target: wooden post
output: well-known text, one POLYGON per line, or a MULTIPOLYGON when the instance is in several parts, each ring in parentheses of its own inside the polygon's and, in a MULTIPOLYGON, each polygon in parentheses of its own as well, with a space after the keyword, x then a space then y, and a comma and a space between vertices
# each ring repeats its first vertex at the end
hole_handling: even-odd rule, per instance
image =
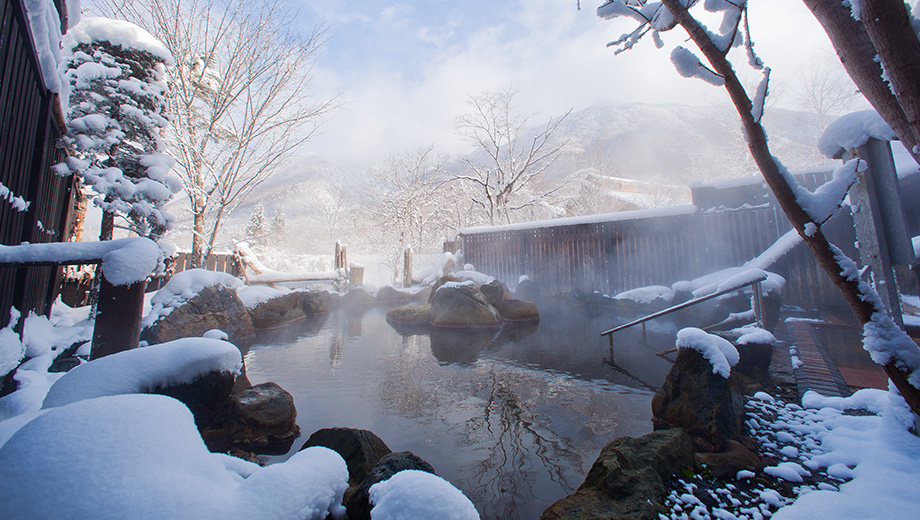
POLYGON ((888 308, 891 316, 899 326, 903 326, 897 283, 908 284, 906 270, 894 267, 911 265, 914 260, 912 246, 906 232, 900 196, 899 182, 888 142, 870 138, 867 143, 856 150, 855 155, 867 161, 870 167, 857 173, 858 183, 850 190, 861 263, 870 267, 874 276, 875 288, 888 308), (895 269, 901 273, 901 280, 897 280, 894 275, 895 269))
POLYGON ((91 360, 111 354, 138 347, 144 298, 145 280, 126 286, 116 286, 112 284, 102 275, 97 307, 90 358, 91 360))

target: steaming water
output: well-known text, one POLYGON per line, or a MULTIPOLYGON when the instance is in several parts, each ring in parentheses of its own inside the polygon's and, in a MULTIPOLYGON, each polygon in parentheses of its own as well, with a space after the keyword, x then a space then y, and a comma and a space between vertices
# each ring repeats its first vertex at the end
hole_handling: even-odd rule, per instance
POLYGON ((561 303, 542 306, 539 326, 505 327, 498 333, 464 334, 460 333, 400 334, 385 321, 385 310, 371 309, 362 314, 340 310, 322 319, 308 322, 291 337, 270 339, 253 345, 245 357, 249 379, 255 384, 273 380, 293 394, 304 439, 318 429, 339 426, 372 430, 394 451, 410 451, 431 463, 437 473, 461 489, 474 503, 484 519, 537 518, 547 506, 578 488, 603 445, 619 436, 651 432, 650 398, 670 368, 669 362, 653 354, 660 348, 638 345, 627 335, 617 337, 614 367, 603 361, 609 357, 607 342, 598 333, 617 324, 610 316, 592 318, 583 310, 561 303))

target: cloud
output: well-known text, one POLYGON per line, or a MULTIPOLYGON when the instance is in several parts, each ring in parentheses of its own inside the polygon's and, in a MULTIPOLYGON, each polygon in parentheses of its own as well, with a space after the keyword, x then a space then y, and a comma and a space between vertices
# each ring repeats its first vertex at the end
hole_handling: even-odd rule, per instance
MULTIPOLYGON (((598 104, 634 102, 688 103, 693 104, 720 102, 726 98, 721 91, 696 80, 680 78, 668 61, 668 49, 656 50, 649 40, 630 51, 616 56, 605 44, 632 28, 628 23, 606 22, 595 16, 593 6, 585 2, 583 11, 576 11, 575 3, 556 0, 471 1, 463 9, 450 11, 418 1, 362 9, 359 1, 353 9, 319 7, 319 11, 335 17, 327 22, 335 29, 326 54, 315 70, 317 88, 327 93, 345 90, 346 107, 334 116, 326 131, 307 148, 311 152, 320 153, 345 166, 363 166, 374 162, 388 154, 438 143, 447 152, 464 152, 468 147, 456 135, 453 124, 455 117, 464 112, 467 95, 512 85, 519 91, 520 110, 548 117, 598 104)), ((807 53, 827 47, 826 38, 808 11, 796 0, 772 0, 770 7, 761 6, 750 14, 757 49, 773 68, 775 77, 781 78, 807 63, 807 53)), ((668 34, 668 44, 679 44, 682 36, 668 34)))

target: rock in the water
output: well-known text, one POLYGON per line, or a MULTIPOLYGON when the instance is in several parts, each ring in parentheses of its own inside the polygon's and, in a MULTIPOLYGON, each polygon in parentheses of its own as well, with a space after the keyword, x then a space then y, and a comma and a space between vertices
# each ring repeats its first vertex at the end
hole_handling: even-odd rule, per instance
POLYGON ((431 301, 430 316, 430 322, 432 326, 450 328, 495 328, 500 326, 503 320, 498 311, 489 303, 478 289, 473 284, 454 284, 440 287, 435 292, 431 301))
POLYGON ((346 505, 348 520, 371 520, 371 506, 369 502, 369 490, 375 484, 386 480, 402 470, 418 470, 436 474, 432 466, 425 461, 410 452, 398 452, 389 454, 382 458, 364 479, 348 500, 346 505))
POLYGON ((377 291, 376 298, 377 303, 383 305, 405 305, 409 303, 412 297, 410 293, 398 290, 390 286, 384 286, 377 291))
POLYGON ((199 337, 209 330, 218 329, 228 334, 230 342, 236 343, 252 339, 255 335, 252 321, 248 312, 234 290, 219 286, 207 286, 194 297, 141 332, 141 339, 152 345, 186 337, 199 337))
POLYGON ((313 317, 328 313, 330 305, 330 293, 323 291, 305 291, 300 292, 302 299, 302 309, 307 316, 313 317))
POLYGON ((363 289, 359 288, 351 290, 341 298, 341 305, 346 308, 352 310, 365 310, 365 309, 376 306, 377 301, 373 296, 363 289))
POLYGON ((303 321, 306 317, 303 308, 303 296, 297 292, 291 292, 260 303, 249 310, 254 329, 258 331, 277 329, 293 323, 303 321))
POLYGON ((387 321, 392 324, 405 325, 426 325, 429 323, 430 311, 430 304, 421 304, 419 305, 406 305, 389 310, 386 315, 387 321))
POLYGON ((499 312, 505 321, 514 322, 526 322, 539 320, 539 313, 536 304, 533 302, 514 299, 503 299, 497 303, 496 308, 499 312))
POLYGON ((434 297, 440 287, 449 282, 461 282, 461 279, 449 275, 445 275, 440 278, 431 286, 427 301, 430 303, 434 297))
POLYGON ((301 449, 314 446, 321 446, 329 448, 339 453, 346 462, 349 473, 349 480, 351 484, 356 485, 361 483, 382 458, 392 452, 388 446, 375 434, 367 430, 347 428, 326 428, 313 433, 301 449))
POLYGON ((287 452, 300 431, 296 423, 296 411, 292 395, 275 383, 267 382, 230 394, 229 406, 222 428, 202 433, 209 447, 215 451, 225 451, 231 448, 239 448, 256 453, 281 454, 287 452))
POLYGON ((504 299, 512 297, 507 288, 499 280, 494 280, 486 284, 480 285, 480 290, 488 302, 494 306, 504 299))
POLYGON ((663 384, 652 398, 652 411, 656 428, 683 428, 690 434, 701 451, 720 452, 728 439, 737 439, 740 435, 744 413, 742 396, 731 380, 713 373, 712 365, 695 349, 683 348, 678 351, 677 358, 663 384))
POLYGON ((680 428, 654 432, 637 438, 623 437, 613 440, 605 446, 589 472, 584 482, 575 493, 554 503, 541 516, 542 520, 607 519, 656 520, 664 509, 661 500, 666 494, 665 482, 685 469, 695 469, 693 442, 680 428))

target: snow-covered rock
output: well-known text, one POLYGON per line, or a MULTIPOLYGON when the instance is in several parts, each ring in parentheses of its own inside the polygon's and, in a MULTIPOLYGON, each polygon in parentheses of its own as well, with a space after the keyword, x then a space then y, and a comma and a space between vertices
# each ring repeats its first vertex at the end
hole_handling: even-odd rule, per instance
POLYGON ((47 411, 21 426, 0 448, 0 518, 21 518, 118 519, 124 518, 167 519, 187 518, 293 520, 326 518, 329 513, 342 516, 341 498, 347 486, 347 468, 341 457, 330 449, 312 448, 299 452, 288 461, 263 468, 255 464, 221 454, 209 453, 198 433, 191 412, 177 400, 157 395, 122 395, 83 400, 47 411))
POLYGON ((415 470, 407 470, 397 473, 387 480, 376 484, 370 488, 370 502, 374 505, 370 515, 373 520, 395 520, 407 518, 424 518, 444 520, 479 520, 479 515, 471 501, 459 490, 443 479, 431 473, 415 470))
POLYGON ((203 338, 187 338, 166 343, 124 351, 97 359, 72 369, 54 383, 45 397, 42 408, 58 407, 81 400, 113 395, 148 392, 158 388, 188 383, 210 372, 226 372, 237 375, 242 371, 242 361, 239 349, 231 343, 215 339, 203 338))

